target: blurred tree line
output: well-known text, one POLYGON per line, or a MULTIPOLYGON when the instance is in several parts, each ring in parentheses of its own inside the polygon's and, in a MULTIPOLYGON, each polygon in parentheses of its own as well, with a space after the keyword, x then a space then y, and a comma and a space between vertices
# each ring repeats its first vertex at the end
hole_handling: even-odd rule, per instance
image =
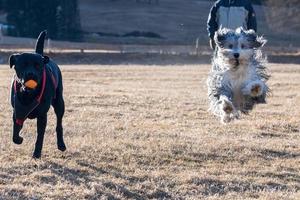
POLYGON ((0 5, 2 9, 7 13, 7 23, 14 26, 16 30, 8 32, 10 35, 26 37, 36 37, 40 31, 44 30, 48 30, 48 34, 51 39, 66 40, 77 41, 81 41, 82 37, 81 27, 80 22, 80 17, 78 7, 78 1, 76 0, 8 0, 0 0, 0 5))

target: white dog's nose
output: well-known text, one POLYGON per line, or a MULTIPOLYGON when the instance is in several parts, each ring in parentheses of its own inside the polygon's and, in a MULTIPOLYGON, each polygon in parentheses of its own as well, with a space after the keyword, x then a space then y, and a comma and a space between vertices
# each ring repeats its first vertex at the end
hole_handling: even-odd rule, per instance
POLYGON ((234 53, 234 57, 237 58, 239 58, 240 54, 238 53, 234 53))

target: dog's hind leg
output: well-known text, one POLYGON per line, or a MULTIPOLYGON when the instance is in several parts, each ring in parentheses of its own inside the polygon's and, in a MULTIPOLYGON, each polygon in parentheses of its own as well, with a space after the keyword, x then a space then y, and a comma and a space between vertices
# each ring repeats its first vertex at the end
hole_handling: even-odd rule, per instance
POLYGON ((60 85, 57 90, 56 94, 56 98, 53 100, 52 105, 54 108, 57 120, 56 130, 57 136, 57 146, 59 150, 64 151, 66 150, 66 147, 64 142, 63 135, 62 119, 64 115, 65 109, 64 100, 62 94, 62 85, 60 85))
POLYGON ((44 136, 47 123, 47 114, 40 116, 37 119, 37 141, 36 139, 35 149, 33 154, 33 158, 39 158, 41 157, 41 153, 43 145, 44 136))
POLYGON ((18 125, 16 122, 16 118, 14 113, 13 115, 13 141, 14 143, 20 145, 18 144, 22 144, 23 140, 22 136, 21 138, 19 134, 21 129, 22 129, 23 125, 18 125))
POLYGON ((64 101, 62 97, 57 97, 52 105, 53 105, 54 109, 57 119, 56 131, 57 135, 57 145, 59 150, 64 151, 66 150, 66 148, 63 137, 63 133, 62 120, 64 113, 65 108, 64 103, 64 101))

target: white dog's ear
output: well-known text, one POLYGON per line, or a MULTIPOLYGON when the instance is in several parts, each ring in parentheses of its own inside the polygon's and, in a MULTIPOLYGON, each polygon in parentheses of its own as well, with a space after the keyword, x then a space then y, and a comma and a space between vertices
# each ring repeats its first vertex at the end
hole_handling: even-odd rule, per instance
POLYGON ((262 37, 257 36, 256 32, 253 30, 251 29, 247 31, 243 31, 242 34, 244 34, 247 38, 247 39, 254 48, 258 48, 262 47, 266 44, 267 40, 264 37, 260 36, 262 37))
POLYGON ((255 46, 257 48, 263 47, 267 42, 267 40, 262 36, 258 37, 256 37, 255 46))
POLYGON ((214 39, 215 43, 220 47, 223 47, 226 40, 230 35, 231 34, 233 34, 233 31, 229 29, 225 28, 223 28, 219 29, 219 30, 215 32, 214 39))

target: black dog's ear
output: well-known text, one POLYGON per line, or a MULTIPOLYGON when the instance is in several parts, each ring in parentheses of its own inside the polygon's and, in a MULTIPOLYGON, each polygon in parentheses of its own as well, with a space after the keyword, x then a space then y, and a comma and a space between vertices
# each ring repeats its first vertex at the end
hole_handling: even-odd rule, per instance
POLYGON ((263 36, 259 37, 258 37, 255 31, 251 29, 242 33, 247 37, 247 40, 252 44, 254 48, 259 48, 265 45, 267 41, 267 40, 262 37, 263 36))
POLYGON ((47 56, 43 56, 43 63, 45 64, 49 63, 50 58, 47 56))
POLYGON ((17 59, 19 55, 20 54, 14 54, 10 56, 9 59, 10 68, 12 68, 16 63, 17 59))
POLYGON ((219 30, 215 32, 214 39, 215 43, 220 47, 224 46, 224 42, 226 41, 226 37, 227 39, 232 33, 233 35, 233 31, 229 29, 225 28, 223 28, 219 29, 219 30))

